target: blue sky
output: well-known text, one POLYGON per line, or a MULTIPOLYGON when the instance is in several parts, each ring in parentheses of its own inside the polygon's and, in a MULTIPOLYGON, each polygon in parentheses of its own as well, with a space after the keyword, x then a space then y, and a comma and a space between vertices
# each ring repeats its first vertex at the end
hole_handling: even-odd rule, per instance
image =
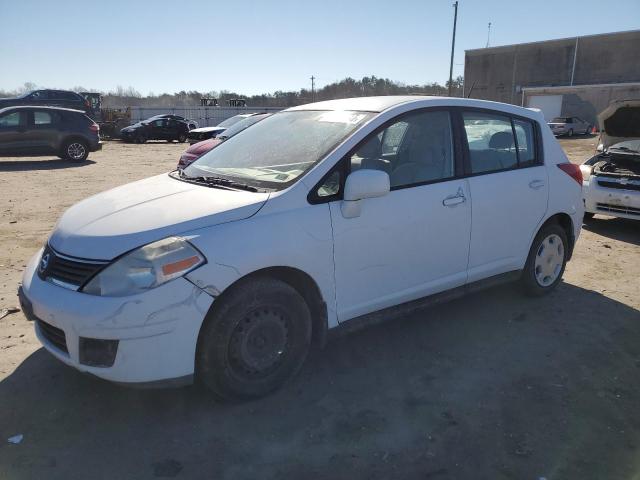
MULTIPOLYGON (((451 0, 372 0, 272 1, 240 0, 224 2, 193 0, 101 0, 0 0, 0 89, 14 89, 29 81, 47 87, 70 88, 81 85, 92 89, 109 90, 119 85, 133 87, 145 94, 191 90, 207 91, 224 89, 249 94, 309 87, 311 75, 316 75, 318 87, 349 76, 356 78, 371 74, 407 83, 445 82, 448 75, 453 9, 451 0)), ((464 50, 486 46, 487 22, 492 22, 491 46, 640 28, 640 0, 578 0, 572 1, 460 0, 454 76, 463 74, 464 50)))

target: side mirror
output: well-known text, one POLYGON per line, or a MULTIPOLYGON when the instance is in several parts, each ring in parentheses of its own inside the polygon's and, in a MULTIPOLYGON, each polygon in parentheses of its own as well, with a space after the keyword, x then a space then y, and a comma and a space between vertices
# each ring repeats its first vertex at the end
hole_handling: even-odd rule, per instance
POLYGON ((364 199, 378 197, 386 195, 390 190, 390 180, 389 175, 385 172, 380 170, 366 169, 360 169, 350 174, 347 178, 345 184, 343 199, 341 206, 342 215, 346 218, 353 218, 359 216, 361 211, 360 201, 364 199))

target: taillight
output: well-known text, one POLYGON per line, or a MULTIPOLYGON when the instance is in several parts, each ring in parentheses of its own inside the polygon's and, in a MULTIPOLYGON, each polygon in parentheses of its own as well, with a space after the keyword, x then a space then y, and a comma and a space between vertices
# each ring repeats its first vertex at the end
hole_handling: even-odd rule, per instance
POLYGON ((562 163, 557 165, 558 167, 575 180, 578 184, 582 186, 583 182, 583 178, 582 173, 580 166, 570 163, 562 163))
POLYGON ((89 125, 89 130, 95 133, 98 133, 100 128, 99 129, 99 125, 95 123, 93 123, 89 125))

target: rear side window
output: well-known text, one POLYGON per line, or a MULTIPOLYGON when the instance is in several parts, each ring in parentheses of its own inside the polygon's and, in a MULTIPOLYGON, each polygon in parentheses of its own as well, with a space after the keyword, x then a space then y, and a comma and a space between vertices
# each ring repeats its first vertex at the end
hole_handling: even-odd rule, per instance
POLYGON ((537 156, 535 127, 532 121, 498 114, 479 112, 464 112, 463 118, 469 151, 471 173, 475 174, 492 172, 536 165, 540 163, 537 156))
POLYGON ((482 173, 513 168, 517 167, 517 159, 514 136, 510 117, 493 114, 470 112, 464 112, 463 118, 469 149, 472 174, 482 173))
POLYGON ((34 125, 49 125, 53 124, 58 123, 60 119, 59 115, 55 112, 41 111, 36 111, 33 113, 34 119, 34 125))

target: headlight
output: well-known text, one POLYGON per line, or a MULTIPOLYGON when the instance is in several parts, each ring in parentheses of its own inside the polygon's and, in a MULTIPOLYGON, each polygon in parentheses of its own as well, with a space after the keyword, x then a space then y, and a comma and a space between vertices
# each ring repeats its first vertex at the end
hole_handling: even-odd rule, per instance
POLYGON ((99 273, 81 290, 85 293, 95 295, 116 297, 132 295, 157 287, 175 278, 182 276, 206 262, 206 260, 199 251, 183 238, 177 237, 169 237, 136 249, 117 260, 99 273))
POLYGON ((582 173, 583 181, 588 181, 591 175, 594 166, 583 164, 579 166, 582 173))

